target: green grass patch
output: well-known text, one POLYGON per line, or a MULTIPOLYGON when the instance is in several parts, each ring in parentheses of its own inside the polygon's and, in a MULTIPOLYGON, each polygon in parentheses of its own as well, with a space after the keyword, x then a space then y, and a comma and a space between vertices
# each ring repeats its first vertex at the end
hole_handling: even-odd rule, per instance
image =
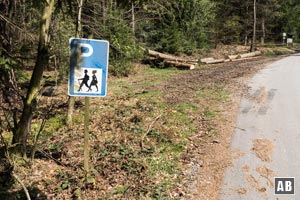
POLYGON ((175 156, 171 156, 173 155, 163 153, 158 156, 147 157, 146 160, 148 175, 153 178, 154 177, 159 177, 160 175, 165 176, 173 175, 176 171, 178 168, 178 166, 176 162, 179 159, 175 156))
POLYGON ((212 110, 208 107, 205 107, 204 110, 204 117, 207 119, 212 119, 216 117, 216 112, 212 110))
POLYGON ((151 199, 160 200, 166 200, 170 199, 168 191, 172 186, 172 184, 169 180, 168 182, 162 183, 157 184, 155 185, 153 190, 154 190, 153 194, 151 195, 151 199))
POLYGON ((59 114, 47 120, 44 130, 44 132, 46 132, 52 134, 61 128, 65 125, 66 115, 60 114, 59 114))
POLYGON ((276 47, 276 44, 271 42, 267 42, 269 43, 265 43, 262 45, 260 46, 272 48, 276 47))
POLYGON ((275 57, 276 55, 277 54, 273 51, 269 50, 265 52, 264 55, 270 57, 275 57))
POLYGON ((203 89, 197 92, 196 96, 201 100, 201 99, 205 100, 209 100, 211 102, 220 103, 227 102, 229 98, 230 92, 226 89, 224 85, 220 85, 214 84, 216 85, 212 85, 208 88, 203 89))
POLYGON ((172 69, 168 68, 164 69, 151 68, 147 68, 145 71, 146 74, 147 72, 147 76, 151 76, 151 75, 156 77, 156 78, 160 79, 160 80, 169 78, 176 74, 176 73, 178 70, 171 68, 172 69))
POLYGON ((189 103, 179 103, 181 104, 177 104, 176 107, 177 110, 182 113, 195 112, 199 109, 198 108, 196 105, 189 103))
POLYGON ((277 55, 283 55, 287 54, 294 53, 293 51, 285 47, 281 47, 273 49, 274 53, 277 55))
POLYGON ((265 56, 274 57, 278 55, 284 55, 294 53, 294 51, 286 47, 272 47, 274 48, 267 49, 264 53, 265 56))
POLYGON ((16 78, 20 84, 29 83, 29 82, 31 78, 31 72, 22 70, 16 70, 15 73, 16 78))

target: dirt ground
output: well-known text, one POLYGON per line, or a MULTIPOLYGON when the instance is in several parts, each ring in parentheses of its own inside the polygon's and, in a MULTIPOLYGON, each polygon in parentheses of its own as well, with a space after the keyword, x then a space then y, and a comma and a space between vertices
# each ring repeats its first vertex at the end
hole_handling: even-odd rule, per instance
MULTIPOLYGON (((82 175, 82 134, 83 130, 82 109, 84 98, 77 99, 74 121, 75 125, 71 129, 62 124, 66 106, 67 97, 64 93, 65 87, 59 89, 59 95, 51 99, 45 98, 40 110, 41 115, 46 113, 56 117, 47 130, 46 136, 41 139, 34 163, 29 167, 21 167, 16 172, 29 188, 34 199, 182 199, 217 200, 221 185, 224 170, 231 164, 231 156, 237 153, 230 150, 231 135, 234 128, 240 97, 247 93, 246 80, 269 63, 281 58, 279 57, 260 57, 252 59, 212 65, 201 65, 194 70, 184 71, 173 69, 149 75, 142 71, 149 67, 140 66, 136 74, 128 78, 111 78, 109 85, 108 98, 93 100, 91 107, 90 141, 91 151, 91 165, 93 169, 93 178, 86 181, 82 175), (54 103, 51 112, 48 112, 48 101, 54 103), (183 136, 184 132, 188 132, 187 136, 183 136), (164 160, 171 160, 170 164, 164 160)), ((6 190, 11 195, 15 195, 23 189, 19 185, 6 190)), ((35 118, 33 122, 37 123, 39 119, 35 118)))
MULTIPOLYGON (((214 84, 225 84, 225 88, 229 90, 231 94, 228 102, 223 105, 221 103, 219 110, 222 112, 221 117, 214 119, 214 123, 217 130, 220 133, 217 138, 213 138, 211 141, 207 141, 208 145, 194 149, 194 153, 198 155, 193 159, 202 161, 199 168, 192 166, 199 170, 195 173, 189 171, 190 179, 187 179, 188 185, 190 191, 184 199, 217 200, 221 187, 224 170, 231 164, 231 157, 237 154, 230 149, 231 137, 234 128, 237 115, 237 111, 239 106, 240 97, 246 94, 247 88, 244 83, 257 72, 268 64, 269 64, 281 58, 277 57, 260 57, 254 59, 248 60, 225 63, 207 66, 188 72, 183 75, 172 80, 166 85, 172 85, 172 87, 177 89, 173 91, 168 91, 168 95, 166 95, 166 99, 171 102, 178 101, 184 101, 189 95, 193 93, 193 87, 188 87, 193 83, 198 85, 198 87, 209 87, 214 84), (178 91, 182 91, 181 95, 175 95, 172 93, 178 91)), ((200 164, 198 162, 194 162, 194 165, 200 164)))

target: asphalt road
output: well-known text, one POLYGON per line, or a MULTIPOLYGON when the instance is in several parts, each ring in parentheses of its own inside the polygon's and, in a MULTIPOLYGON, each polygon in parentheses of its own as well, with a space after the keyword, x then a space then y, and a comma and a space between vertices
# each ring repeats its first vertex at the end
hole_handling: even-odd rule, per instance
MULTIPOLYGON (((225 174, 222 188, 219 199, 222 200, 273 200, 300 200, 300 55, 293 55, 278 61, 268 66, 262 70, 249 81, 249 89, 248 94, 241 101, 236 127, 233 136, 231 145, 233 158, 233 166, 228 168, 225 174), (274 177, 295 177, 295 195, 285 194, 275 195, 275 188, 274 177)), ((276 189, 285 190, 285 185, 279 185, 276 189)), ((286 187, 288 191, 290 187, 286 187)))

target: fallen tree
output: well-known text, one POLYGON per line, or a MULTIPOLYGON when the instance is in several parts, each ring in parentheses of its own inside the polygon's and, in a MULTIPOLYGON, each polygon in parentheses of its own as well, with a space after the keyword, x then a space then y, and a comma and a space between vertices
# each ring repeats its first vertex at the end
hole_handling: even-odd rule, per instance
POLYGON ((252 52, 238 55, 237 58, 238 59, 246 58, 253 57, 257 56, 262 54, 261 51, 254 51, 256 52, 252 52))
POLYGON ((164 61, 165 63, 170 65, 173 66, 178 67, 176 68, 190 69, 190 70, 195 69, 195 65, 194 64, 186 63, 179 62, 173 61, 169 61, 168 60, 164 61))
POLYGON ((213 57, 209 57, 207 58, 203 58, 199 60, 201 61, 199 62, 204 63, 215 60, 213 57))
POLYGON ((226 58, 231 60, 238 59, 239 55, 238 54, 236 55, 230 55, 226 56, 226 58))
POLYGON ((225 59, 212 59, 214 60, 209 60, 204 63, 208 64, 214 64, 221 63, 225 62, 225 59))
POLYGON ((229 55, 225 57, 227 58, 223 59, 215 59, 211 57, 205 58, 200 59, 201 63, 208 64, 216 64, 225 62, 229 62, 239 60, 252 58, 258 56, 262 54, 261 51, 254 51, 256 52, 245 53, 243 54, 229 55))
POLYGON ((185 59, 183 58, 172 55, 166 54, 151 50, 147 50, 149 56, 147 59, 150 63, 154 63, 157 65, 163 64, 165 66, 173 66, 182 69, 194 69, 197 64, 198 64, 198 60, 185 59))

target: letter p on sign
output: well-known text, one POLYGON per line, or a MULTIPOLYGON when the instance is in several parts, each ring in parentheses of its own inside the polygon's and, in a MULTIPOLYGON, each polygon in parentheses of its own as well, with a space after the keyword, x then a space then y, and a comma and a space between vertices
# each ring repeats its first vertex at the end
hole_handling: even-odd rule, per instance
POLYGON ((275 177, 275 194, 295 194, 295 178, 293 177, 275 177))

